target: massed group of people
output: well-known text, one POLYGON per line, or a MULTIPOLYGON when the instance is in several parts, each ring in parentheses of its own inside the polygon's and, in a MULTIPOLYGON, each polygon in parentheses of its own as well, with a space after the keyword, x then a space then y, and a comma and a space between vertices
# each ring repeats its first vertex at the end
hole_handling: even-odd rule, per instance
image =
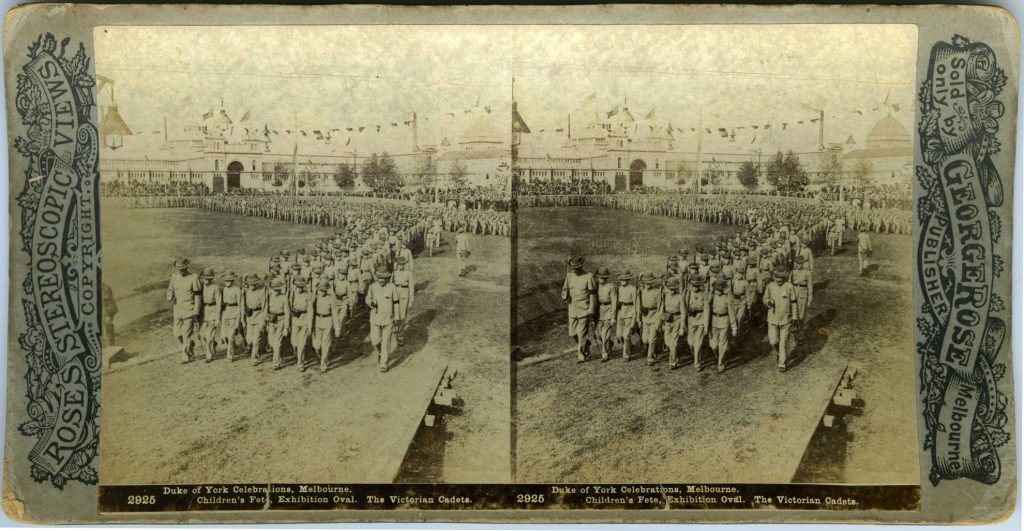
POLYGON ((696 250, 683 249, 668 256, 665 273, 657 276, 650 272, 637 276, 627 270, 615 274, 605 265, 591 273, 584 271, 584 259, 578 256, 570 259, 561 294, 568 305, 568 332, 576 342, 577 361, 584 362, 589 358, 592 335, 604 362, 609 360, 616 344, 621 345, 623 361, 631 360, 631 341, 634 335, 645 348, 648 365, 655 363, 661 343, 668 352, 669 369, 679 367, 679 344, 682 339, 698 372, 702 369, 702 349, 706 346, 716 355, 718 372, 725 371, 731 341, 748 330, 767 328, 768 341, 776 356, 779 372, 786 372, 789 355, 794 348, 793 333, 806 331, 807 310, 813 299, 813 279, 814 257, 810 246, 822 243, 820 233, 812 237, 807 232, 780 223, 759 225, 723 238, 710 247, 696 250))
POLYGON ((390 224, 356 223, 330 238, 316 242, 311 249, 285 250, 270 258, 266 274, 251 273, 242 277, 229 270, 219 275, 211 268, 205 268, 198 276, 190 271, 191 263, 187 258, 176 259, 166 298, 173 304, 174 335, 181 345, 183 364, 193 360, 195 347, 199 346, 209 363, 218 347, 225 346, 230 361, 236 359, 236 342, 243 344, 240 358, 246 350, 254 366, 263 360, 263 343, 268 345, 275 371, 283 367, 282 353, 287 343, 295 354, 299 371, 306 371, 306 353, 310 346, 318 359, 321 373, 328 369, 333 343, 353 328, 352 318, 365 318, 369 321, 370 338, 381 372, 385 372, 405 330, 409 309, 416 297, 412 246, 420 244, 425 236, 424 225, 410 220, 396 220, 390 224))

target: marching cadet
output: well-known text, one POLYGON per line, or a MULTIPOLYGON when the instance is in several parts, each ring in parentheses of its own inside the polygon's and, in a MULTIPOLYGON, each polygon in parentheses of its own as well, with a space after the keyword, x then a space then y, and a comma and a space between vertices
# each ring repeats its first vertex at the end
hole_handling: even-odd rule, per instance
POLYGON ((439 228, 433 224, 428 227, 426 235, 426 245, 428 256, 432 257, 434 250, 436 246, 435 242, 437 237, 439 228))
POLYGON ((796 311, 797 319, 797 327, 800 328, 805 324, 806 312, 813 299, 813 276, 810 270, 806 269, 806 264, 805 259, 802 255, 798 255, 795 259, 795 267, 791 273, 790 280, 795 289, 797 297, 796 311))
POLYGON ((656 279, 653 274, 645 273, 640 276, 641 289, 638 294, 638 299, 640 310, 641 340, 647 350, 647 365, 653 365, 655 361, 654 357, 657 343, 657 335, 660 328, 661 320, 659 312, 661 305, 662 292, 660 286, 656 286, 656 279))
POLYGON ((258 274, 253 273, 245 277, 246 288, 242 294, 242 310, 241 314, 242 326, 245 332, 245 340, 250 349, 250 356, 253 365, 257 365, 259 361, 261 339, 266 326, 266 312, 265 312, 267 293, 258 274))
POLYGON ((311 333, 312 321, 313 294, 305 290, 308 282, 306 277, 300 276, 293 281, 293 289, 289 295, 289 307, 291 311, 291 325, 290 338, 293 351, 297 358, 297 362, 300 372, 305 371, 305 351, 311 333))
POLYGON ((690 277, 690 288, 685 295, 687 343, 693 355, 695 368, 699 373, 702 369, 700 362, 700 352, 710 325, 710 298, 705 290, 706 281, 698 274, 690 277))
MULTIPOLYGON (((335 300, 331 290, 332 282, 325 277, 317 282, 317 291, 312 304, 312 346, 320 361, 319 370, 322 373, 326 372, 332 340, 332 331, 334 324, 334 312, 335 300)), ((300 370, 305 370, 300 355, 300 370)))
POLYGON ((592 274, 585 272, 583 268, 584 261, 582 257, 576 256, 569 261, 570 271, 566 278, 563 290, 563 296, 568 303, 568 327, 569 337, 576 340, 577 344, 576 350, 578 363, 583 363, 586 359, 586 355, 589 345, 590 320, 596 305, 596 286, 592 274))
POLYGON ((369 246, 367 245, 362 248, 361 257, 359 263, 359 292, 360 298, 365 297, 368 288, 373 281, 374 262, 369 246))
POLYGON ((865 275, 873 251, 869 235, 864 230, 860 230, 857 237, 858 247, 859 273, 861 276, 865 275))
POLYGON ((399 254, 395 262, 396 268, 392 276, 392 281, 399 293, 399 301, 397 315, 397 320, 393 329, 393 341, 396 346, 401 344, 407 324, 409 310, 415 298, 415 281, 413 273, 409 268, 411 264, 405 255, 399 254))
POLYGON ((282 369, 281 353, 285 338, 289 336, 291 325, 291 312, 288 296, 285 292, 285 285, 283 279, 276 278, 270 283, 271 291, 268 296, 266 310, 266 324, 267 336, 272 352, 273 370, 282 369))
POLYGON ((629 282, 635 277, 630 271, 626 270, 618 277, 619 283, 616 292, 617 309, 616 314, 616 335, 621 339, 623 347, 623 361, 628 362, 630 358, 631 335, 637 324, 636 304, 637 300, 637 288, 629 282))
POLYGON ((171 276, 166 295, 167 300, 172 303, 172 312, 174 325, 173 334, 182 346, 182 363, 189 363, 192 359, 194 347, 196 321, 202 306, 202 289, 198 277, 189 271, 190 263, 189 259, 181 257, 174 261, 175 272, 171 276))
POLYGON ((397 319, 399 296, 397 289, 389 280, 391 275, 386 268, 380 267, 375 272, 376 282, 367 289, 365 301, 370 310, 369 318, 371 343, 378 359, 380 372, 387 372, 389 359, 394 347, 392 345, 392 331, 397 319))
POLYGON ((737 336, 739 329, 744 326, 744 320, 750 309, 748 303, 747 295, 748 283, 745 276, 745 270, 746 266, 744 263, 741 269, 737 271, 737 275, 730 275, 725 279, 730 283, 727 291, 733 299, 733 303, 736 311, 736 326, 737 332, 732 335, 737 336))
POLYGON ((730 327, 733 336, 737 336, 737 322, 735 305, 731 294, 727 292, 730 283, 723 277, 714 282, 714 292, 711 298, 711 333, 709 337, 710 348, 718 354, 717 370, 722 373, 725 369, 724 360, 728 345, 730 327))
POLYGON ((348 284, 348 302, 349 314, 354 314, 357 306, 361 301, 361 290, 360 292, 361 283, 360 279, 361 273, 357 260, 360 258, 354 255, 348 262, 346 277, 348 284))
POLYGON ((347 259, 341 259, 334 270, 333 280, 331 278, 331 291, 333 298, 332 311, 332 315, 334 334, 335 338, 340 338, 343 330, 345 321, 349 313, 349 308, 350 304, 349 297, 348 264, 347 259))
POLYGON ((744 277, 746 281, 746 306, 748 314, 753 315, 755 307, 755 303, 758 299, 760 295, 760 273, 757 264, 757 258, 749 255, 746 261, 747 264, 744 277))
POLYGON ((468 236, 464 225, 460 225, 455 244, 457 257, 457 262, 458 276, 464 276, 465 273, 466 263, 471 253, 470 249, 468 236))
POLYGON ((596 331, 600 346, 602 362, 608 362, 614 339, 613 335, 616 322, 616 309, 618 305, 617 294, 618 288, 607 280, 612 276, 608 267, 603 266, 598 269, 596 276, 598 280, 597 291, 598 310, 596 331))
POLYGON ((200 330, 199 334, 201 343, 204 348, 206 363, 212 362, 215 351, 220 323, 222 296, 220 286, 212 282, 215 276, 213 268, 205 268, 201 276, 202 284, 202 313, 200 330))
POLYGON ((312 285, 316 286, 320 280, 325 279, 325 269, 323 265, 318 263, 318 264, 312 266, 312 270, 311 274, 309 278, 312 285))
POLYGON ((224 285, 221 292, 222 296, 221 323, 221 340, 226 344, 228 360, 234 362, 234 339, 242 328, 241 310, 240 305, 243 290, 235 284, 238 277, 234 271, 228 270, 223 277, 224 285))
POLYGON ((406 269, 411 272, 415 271, 414 270, 414 258, 412 252, 407 244, 401 241, 398 245, 398 249, 396 255, 396 263, 399 258, 405 257, 406 263, 406 269))
POLYGON ((792 323, 797 319, 796 306, 797 295, 791 283, 785 281, 789 274, 784 266, 778 265, 773 272, 774 282, 769 284, 766 288, 763 299, 767 309, 768 339, 778 358, 778 372, 785 372, 787 368, 786 364, 789 351, 789 336, 792 323))
POLYGON ((669 369, 673 370, 678 367, 677 354, 680 331, 685 324, 686 317, 683 311, 683 297, 680 293, 680 282, 678 276, 672 276, 667 280, 665 285, 666 291, 663 296, 660 312, 662 316, 664 341, 669 350, 669 369))

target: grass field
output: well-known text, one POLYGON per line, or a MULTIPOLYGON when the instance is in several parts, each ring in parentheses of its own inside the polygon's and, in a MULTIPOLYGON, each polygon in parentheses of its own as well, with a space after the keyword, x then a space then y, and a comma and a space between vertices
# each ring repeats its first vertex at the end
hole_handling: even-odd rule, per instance
POLYGON ((461 413, 446 419, 447 436, 439 455, 442 482, 504 482, 509 480, 508 298, 510 242, 507 238, 475 236, 469 276, 457 279, 449 233, 441 253, 430 259, 420 254, 415 262, 418 294, 410 315, 409 331, 390 372, 378 373, 364 323, 341 339, 328 373, 300 372, 293 365, 275 373, 268 362, 254 367, 247 361, 180 364, 171 330, 171 311, 164 297, 173 258, 190 256, 195 273, 207 266, 244 273, 265 270, 268 258, 285 248, 295 250, 334 232, 326 229, 194 209, 128 209, 107 206, 102 210, 103 280, 112 287, 120 311, 115 319, 118 342, 127 353, 103 374, 101 444, 104 452, 99 476, 102 484, 245 482, 388 482, 405 449, 396 433, 415 428, 445 365, 459 372, 453 385, 465 403, 461 413))
POLYGON ((708 242, 737 228, 595 208, 531 208, 519 210, 513 339, 519 364, 516 370, 516 478, 522 482, 728 482, 783 483, 791 481, 841 372, 848 365, 860 372, 855 386, 866 403, 863 415, 848 419, 848 439, 837 470, 829 474, 831 483, 919 483, 913 346, 910 236, 873 235, 877 268, 867 278, 857 276, 857 258, 849 249, 836 256, 816 256, 815 299, 807 314, 817 330, 793 354, 790 372, 777 373, 763 326, 741 334, 724 374, 709 370, 695 372, 686 353, 683 368, 669 372, 664 354, 655 366, 646 366, 643 360, 577 363, 571 353, 543 363, 529 364, 530 358, 560 353, 573 344, 566 334, 566 308, 559 295, 569 254, 585 255, 587 272, 605 264, 614 270, 663 272, 668 253, 708 242))

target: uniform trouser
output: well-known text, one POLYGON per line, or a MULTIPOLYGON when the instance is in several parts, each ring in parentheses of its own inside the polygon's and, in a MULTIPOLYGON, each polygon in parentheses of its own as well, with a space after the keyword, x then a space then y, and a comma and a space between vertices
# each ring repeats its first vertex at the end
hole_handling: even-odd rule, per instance
POLYGON ((332 322, 334 329, 334 336, 339 338, 343 330, 344 323, 349 311, 349 297, 345 297, 339 300, 336 297, 332 304, 332 322))
POLYGON ((724 357, 728 347, 728 326, 724 327, 712 327, 709 339, 709 345, 718 355, 718 362, 721 367, 724 361, 724 357))
POLYGON ((578 344, 577 349, 580 356, 585 355, 582 351, 585 347, 585 342, 590 329, 590 315, 584 315, 582 316, 570 316, 568 324, 569 337, 576 339, 578 344))
POLYGON ((379 366, 386 369, 392 350, 391 340, 393 331, 393 323, 389 322, 385 324, 380 324, 370 323, 370 336, 372 345, 379 352, 379 366))
MULTIPOLYGON (((704 338, 707 333, 706 327, 698 321, 698 324, 689 324, 687 327, 687 343, 693 355, 695 368, 700 365, 700 351, 704 342, 704 338)), ((691 319, 695 319, 693 316, 691 319)))
POLYGON ((467 255, 462 252, 457 254, 457 265, 458 273, 460 276, 464 272, 466 267, 467 255))
POLYGON ((610 353, 610 346, 615 327, 615 323, 613 319, 604 319, 597 322, 596 332, 600 342, 602 358, 607 359, 610 353))
POLYGON ((798 319, 802 322, 804 321, 808 304, 808 288, 804 287, 796 287, 797 297, 796 306, 798 319))
POLYGON ((304 366, 304 361, 305 347, 308 341, 311 331, 309 325, 293 317, 290 334, 290 339, 293 350, 297 358, 297 363, 300 368, 304 366))
POLYGON ((632 334, 634 323, 634 319, 630 317, 628 318, 621 318, 617 320, 616 327, 616 336, 622 339, 623 347, 623 359, 629 359, 630 339, 632 334))
POLYGON ((331 320, 323 319, 328 322, 324 325, 319 323, 312 331, 312 347, 319 357, 321 370, 326 370, 328 361, 329 354, 332 342, 332 327, 331 320))
POLYGON ((219 330, 219 321, 203 321, 200 327, 199 335, 200 337, 200 342, 204 348, 205 356, 208 361, 212 360, 216 345, 216 341, 219 330))
POLYGON ((180 341, 183 347, 183 361, 191 361, 194 349, 194 345, 196 322, 195 318, 190 316, 186 318, 175 318, 173 336, 180 341))
POLYGON ((349 281, 349 285, 347 301, 349 311, 352 312, 360 301, 361 302, 359 288, 360 290, 360 285, 359 281, 349 281))
POLYGON ((769 342, 772 347, 778 346, 778 351, 779 367, 785 367, 789 349, 790 321, 783 324, 768 324, 768 336, 769 342))
POLYGON ((859 270, 862 274, 864 272, 868 264, 868 257, 867 253, 860 251, 862 252, 858 252, 859 270))
POLYGON ((736 309, 736 320, 737 328, 743 327, 744 318, 746 315, 748 310, 747 305, 747 297, 745 293, 739 296, 734 296, 734 301, 736 309))
POLYGON ((653 358, 654 348, 657 338, 660 323, 656 321, 652 322, 648 322, 646 319, 641 322, 641 340, 648 348, 648 358, 653 358))
POLYGON ((671 321, 666 321, 663 326, 663 339, 669 350, 669 360, 670 366, 675 366, 677 362, 677 357, 678 341, 680 332, 681 324, 680 320, 677 318, 671 321))
POLYGON ((397 337, 405 332, 405 327, 407 322, 409 306, 409 301, 408 297, 400 297, 397 311, 398 313, 397 317, 399 321, 394 327, 395 342, 397 345, 397 337))
POLYGON ((226 345, 230 360, 234 358, 234 338, 238 332, 240 320, 238 317, 228 317, 226 318, 222 318, 220 332, 220 338, 226 345))
POLYGON ((251 352, 251 357, 253 361, 257 361, 259 354, 262 335, 266 328, 264 320, 261 316, 251 316, 246 318, 245 335, 246 343, 250 346, 251 352))

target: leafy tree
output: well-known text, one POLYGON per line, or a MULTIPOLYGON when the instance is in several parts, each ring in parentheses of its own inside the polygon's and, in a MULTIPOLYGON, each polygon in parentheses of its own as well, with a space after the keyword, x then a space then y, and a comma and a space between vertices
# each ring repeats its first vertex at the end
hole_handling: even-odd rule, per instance
POLYGON ((414 172, 417 186, 429 186, 433 185, 438 170, 437 165, 433 157, 428 155, 428 156, 421 158, 418 162, 414 172))
POLYGON ((393 158, 388 155, 387 152, 383 152, 379 160, 379 171, 376 183, 374 189, 378 191, 393 192, 399 190, 403 184, 403 180, 397 171, 397 166, 393 158))
POLYGON ((344 189, 351 189, 355 183, 355 173, 352 167, 349 163, 345 162, 338 165, 334 173, 334 180, 338 187, 344 189))
POLYGON ((782 192, 789 192, 802 190, 810 181, 798 158, 792 151, 788 151, 784 156, 780 150, 769 162, 766 169, 767 182, 782 192))
POLYGON ((827 149, 820 154, 818 164, 818 172, 822 182, 826 185, 831 186, 837 185, 842 179, 844 168, 842 161, 840 149, 827 149))
POLYGON ((377 154, 373 153, 369 159, 366 159, 363 163, 362 178, 365 186, 376 191, 378 187, 378 179, 380 175, 380 160, 377 154))
POLYGON ((863 186, 869 186, 873 183, 872 172, 873 168, 870 162, 860 157, 854 164, 852 170, 853 177, 857 183, 863 186))
POLYGON ((289 180, 291 174, 290 167, 281 162, 276 162, 273 167, 273 184, 275 187, 279 187, 289 180))
POLYGON ((466 164, 460 160, 453 160, 450 164, 448 173, 450 181, 454 187, 462 187, 466 182, 468 173, 466 164))
POLYGON ((753 161, 748 160, 743 162, 741 165, 737 176, 740 184, 749 189, 753 189, 758 186, 759 174, 760 173, 753 161))

